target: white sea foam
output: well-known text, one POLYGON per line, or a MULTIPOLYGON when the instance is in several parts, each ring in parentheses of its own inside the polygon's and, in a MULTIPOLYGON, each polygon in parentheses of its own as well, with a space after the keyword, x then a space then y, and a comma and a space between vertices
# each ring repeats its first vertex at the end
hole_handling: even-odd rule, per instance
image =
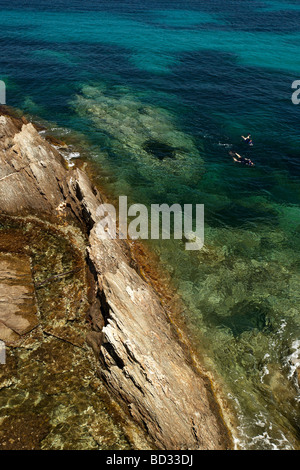
POLYGON ((71 131, 71 129, 59 127, 54 127, 50 129, 52 131, 50 132, 55 132, 59 131, 59 134, 62 135, 66 135, 70 133, 71 131))
POLYGON ((72 162, 73 159, 80 158, 80 156, 81 156, 79 152, 61 152, 63 156, 68 163, 69 167, 73 167, 75 165, 74 162, 72 162))
POLYGON ((239 423, 237 427, 236 434, 233 436, 234 450, 255 450, 259 449, 268 450, 293 450, 293 447, 281 430, 279 430, 274 434, 273 424, 269 420, 266 414, 261 411, 254 415, 253 419, 246 418, 238 399, 229 393, 228 396, 232 401, 239 423))
POLYGON ((231 148, 234 146, 231 144, 227 143, 223 143, 219 142, 218 145, 223 147, 226 148, 231 148))
POLYGON ((293 381, 298 391, 298 394, 296 398, 298 402, 299 400, 300 402, 300 388, 298 383, 297 370, 300 369, 300 340, 296 339, 298 340, 294 340, 291 346, 291 354, 287 357, 285 361, 285 365, 287 366, 289 371, 288 374, 288 379, 293 381))
MULTIPOLYGON (((262 373, 260 379, 261 383, 263 383, 263 380, 266 375, 269 375, 270 372, 266 363, 263 367, 262 373)), ((266 353, 263 359, 267 362, 270 357, 270 354, 266 353)))
POLYGON ((79 158, 80 157, 80 153, 78 152, 70 152, 68 158, 69 159, 79 158))

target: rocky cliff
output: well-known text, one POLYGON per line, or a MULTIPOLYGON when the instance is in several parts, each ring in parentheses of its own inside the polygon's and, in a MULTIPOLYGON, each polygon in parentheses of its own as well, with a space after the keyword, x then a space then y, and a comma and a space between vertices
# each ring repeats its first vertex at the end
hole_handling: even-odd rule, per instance
MULTIPOLYGON (((32 124, 9 115, 6 108, 2 108, 0 119, 0 204, 1 216, 8 220, 30 220, 30 224, 51 224, 70 244, 84 244, 86 266, 90 285, 88 318, 90 326, 86 336, 86 343, 93 349, 97 362, 97 371, 109 391, 151 439, 154 446, 160 449, 226 449, 231 447, 231 440, 220 414, 220 410, 212 391, 210 381, 197 370, 179 339, 156 293, 137 272, 131 259, 129 247, 121 240, 101 240, 97 235, 97 208, 102 201, 101 194, 91 183, 85 172, 78 168, 69 169, 58 150, 40 135, 32 124)), ((0 258, 0 338, 10 345, 18 344, 30 332, 34 331, 38 325, 37 314, 39 307, 36 297, 37 284, 32 282, 30 275, 30 256, 20 252, 18 256, 0 258)), ((44 326, 49 333, 64 338, 70 343, 82 346, 82 336, 76 336, 64 318, 54 322, 50 312, 50 324, 44 326)), ((72 304, 68 311, 72 322, 74 314, 72 304)), ((31 238, 22 240, 24 245, 33 243, 31 238)), ((69 269, 74 273, 76 269, 76 264, 69 269)), ((81 302, 79 290, 76 302, 81 302)), ((61 274, 52 273, 53 279, 61 274)))

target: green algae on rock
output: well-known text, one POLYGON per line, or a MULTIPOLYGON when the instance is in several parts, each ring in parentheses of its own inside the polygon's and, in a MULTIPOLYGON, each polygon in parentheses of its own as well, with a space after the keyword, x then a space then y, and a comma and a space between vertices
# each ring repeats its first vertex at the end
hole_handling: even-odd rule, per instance
MULTIPOLYGON (((119 413, 116 405, 112 404, 101 382, 94 373, 95 367, 94 358, 86 344, 85 339, 90 328, 86 320, 89 311, 87 275, 84 254, 78 247, 80 243, 78 231, 74 228, 73 243, 71 233, 67 239, 64 231, 36 219, 1 217, 0 222, 0 279, 17 287, 23 279, 30 278, 33 293, 35 285, 34 322, 31 333, 27 328, 8 338, 4 336, 0 327, 0 336, 7 344, 7 364, 0 369, 0 449, 104 449, 125 450, 133 447, 119 423, 124 419, 119 413), (53 279, 53 273, 65 273, 70 273, 53 279), (17 269, 18 277, 13 276, 17 269)), ((19 316, 24 314, 24 308, 19 301, 19 316)), ((1 296, 5 306, 10 303, 1 296)), ((10 291, 6 291, 7 297, 10 291)))

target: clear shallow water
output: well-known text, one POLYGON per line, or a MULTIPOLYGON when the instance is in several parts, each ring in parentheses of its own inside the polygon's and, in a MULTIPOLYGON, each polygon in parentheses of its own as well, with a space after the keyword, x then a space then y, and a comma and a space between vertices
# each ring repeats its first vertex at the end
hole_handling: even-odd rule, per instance
POLYGON ((300 7, 298 2, 268 1, 150 2, 140 0, 107 2, 50 1, 10 2, 1 0, 0 16, 1 78, 8 84, 8 104, 19 107, 39 119, 55 122, 57 133, 74 133, 80 141, 82 149, 104 169, 107 188, 115 195, 126 194, 131 201, 142 203, 205 203, 206 248, 198 253, 186 253, 181 242, 166 242, 153 244, 186 306, 183 315, 206 362, 223 383, 224 390, 237 415, 239 446, 250 449, 285 448, 299 447, 299 391, 295 373, 299 358, 299 318, 300 177, 298 124, 300 108, 291 103, 291 83, 300 77, 300 64, 298 59, 300 7), (146 150, 148 141, 162 143, 176 149, 176 159, 154 159, 146 150), (246 154, 256 162, 256 168, 235 167, 228 153, 231 148, 246 154), (242 144, 240 136, 251 131, 255 146, 250 149, 242 144))

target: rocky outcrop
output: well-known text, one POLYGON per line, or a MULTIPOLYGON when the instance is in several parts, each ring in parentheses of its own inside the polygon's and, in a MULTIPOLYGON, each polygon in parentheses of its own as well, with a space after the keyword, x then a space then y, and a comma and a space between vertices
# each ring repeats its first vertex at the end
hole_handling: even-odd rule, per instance
MULTIPOLYGON (((39 134, 33 125, 2 114, 0 118, 0 201, 1 213, 10 216, 34 216, 62 227, 75 226, 85 233, 87 241, 86 255, 88 265, 93 277, 93 304, 89 313, 91 328, 86 341, 93 349, 99 363, 98 372, 109 390, 150 437, 155 447, 162 449, 228 449, 231 445, 228 430, 224 424, 208 378, 201 374, 190 359, 154 290, 145 282, 132 265, 129 249, 122 240, 100 240, 97 231, 97 208, 102 201, 101 195, 91 184, 86 174, 79 169, 68 170, 59 152, 39 134)), ((22 327, 16 326, 16 313, 9 310, 0 315, 0 339, 5 339, 7 334, 23 334, 22 327)), ((14 267, 5 265, 6 261, 0 260, 0 297, 3 283, 7 281, 14 267), (3 272, 6 280, 2 281, 3 272)), ((20 293, 15 302, 25 301, 23 297, 27 295, 22 289, 24 279, 18 279, 17 285, 20 293)), ((21 262, 26 276, 26 259, 22 258, 21 262)), ((27 279, 27 289, 31 282, 27 279)), ((23 318, 20 314, 20 326, 23 318)))

